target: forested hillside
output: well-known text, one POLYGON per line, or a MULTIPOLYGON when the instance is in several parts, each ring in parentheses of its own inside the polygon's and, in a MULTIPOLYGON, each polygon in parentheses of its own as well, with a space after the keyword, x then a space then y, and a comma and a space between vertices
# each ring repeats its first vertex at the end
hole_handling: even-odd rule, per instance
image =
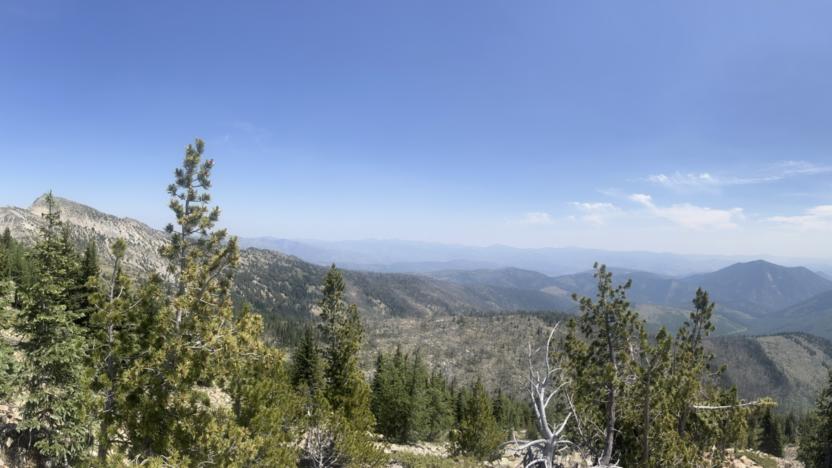
MULTIPOLYGON (((574 312, 577 306, 569 294, 591 295, 595 286, 591 273, 554 277, 522 269, 477 270, 447 270, 421 275, 344 271, 348 301, 358 305, 374 349, 393 349, 397 343, 410 350, 423 349, 430 361, 466 383, 486 368, 485 383, 492 389, 508 375, 519 376, 517 361, 521 350, 513 348, 539 333, 554 319, 574 312), (511 314, 517 311, 548 311, 544 314, 511 314)), ((681 280, 639 271, 613 269, 617 278, 634 280, 627 296, 655 334, 662 325, 674 331, 689 317, 690 303, 683 294, 692 294, 694 284, 727 282, 737 287, 728 291, 738 304, 753 304, 768 283, 774 290, 765 296, 789 297, 791 301, 827 286, 806 269, 780 267, 762 262, 751 263, 681 280), (785 293, 793 284, 807 278, 809 285, 795 294, 785 293), (732 271, 744 279, 731 279, 732 271), (769 280, 768 271, 777 272, 769 280)), ((328 269, 273 250, 250 248, 241 251, 235 291, 238 303, 248 303, 263 316, 267 333, 284 345, 295 346, 304 323, 318 315, 322 281, 328 269)), ((810 404, 812 392, 818 391, 819 381, 784 375, 782 370, 791 365, 799 375, 822 375, 827 358, 812 345, 790 349, 788 354, 766 353, 759 347, 760 337, 713 340, 713 351, 729 363, 747 363, 755 371, 741 371, 745 366, 730 366, 726 382, 755 397, 772 393, 800 409, 810 404), (801 358, 790 364, 780 359, 788 356, 801 358), (766 375, 775 380, 762 385, 766 375)), ((157 252, 167 235, 132 219, 119 218, 59 197, 54 198, 78 249, 92 241, 106 270, 114 259, 106 246, 122 235, 128 246, 123 262, 125 270, 136 276, 150 271, 165 274, 165 262, 157 252)), ((751 319, 747 314, 728 311, 718 303, 714 319, 716 335, 735 335, 780 328, 784 331, 801 330, 822 335, 832 320, 832 307, 823 309, 825 293, 784 312, 775 312, 751 319)), ((8 227, 12 236, 28 245, 35 241, 43 224, 44 199, 40 196, 29 209, 0 207, 0 230, 8 227)), ((371 368, 371 353, 364 355, 363 368, 371 368)), ((802 343, 809 338, 794 338, 802 343)))
MULTIPOLYGON (((564 291, 584 284, 563 282, 555 295, 542 276, 520 271, 502 272, 502 281, 487 273, 475 273, 472 281, 446 281, 413 275, 346 272, 316 266, 273 251, 237 248, 237 239, 217 227, 220 209, 210 203, 212 160, 203 158, 204 142, 191 144, 168 190, 174 220, 163 233, 47 194, 27 210, 4 208, 0 257, 0 392, 4 421, 2 459, 21 466, 124 465, 134 463, 156 466, 377 466, 399 462, 384 451, 388 442, 445 444, 458 463, 499 459, 507 454, 550 468, 565 449, 594 466, 693 466, 723 463, 734 448, 751 447, 782 455, 773 405, 804 411, 823 384, 832 345, 810 335, 783 335, 748 338, 708 338, 715 331, 715 305, 705 290, 694 290, 687 319, 679 328, 653 330, 628 301, 633 279, 617 280, 604 265, 594 265, 595 288, 574 296, 578 310, 574 315, 510 311, 563 305, 564 291)), ((806 460, 824 449, 823 404, 807 425, 806 460)))

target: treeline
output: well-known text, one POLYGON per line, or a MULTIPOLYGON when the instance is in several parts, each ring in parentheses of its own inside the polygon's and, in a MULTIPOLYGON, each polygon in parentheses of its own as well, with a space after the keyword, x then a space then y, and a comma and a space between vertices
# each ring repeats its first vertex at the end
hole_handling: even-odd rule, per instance
POLYGON ((417 351, 414 355, 408 355, 398 348, 392 353, 378 353, 372 384, 372 407, 376 422, 376 431, 389 441, 404 444, 422 441, 436 442, 449 441, 454 453, 486 458, 493 456, 500 445, 510 438, 512 431, 523 431, 532 426, 531 409, 527 402, 514 399, 499 390, 493 396, 489 395, 479 380, 466 387, 449 380, 438 370, 430 371, 417 351))

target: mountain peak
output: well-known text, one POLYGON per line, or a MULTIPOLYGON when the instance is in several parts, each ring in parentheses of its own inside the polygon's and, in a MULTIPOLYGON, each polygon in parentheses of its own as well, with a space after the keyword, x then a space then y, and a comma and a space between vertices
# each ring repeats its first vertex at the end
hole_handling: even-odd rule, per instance
MULTIPOLYGON (((103 217, 114 217, 91 207, 72 200, 53 195, 52 196, 55 203, 64 218, 72 218, 80 214, 88 216, 103 217)), ((28 210, 36 214, 41 214, 46 212, 47 206, 46 201, 48 194, 44 194, 34 199, 28 210)))

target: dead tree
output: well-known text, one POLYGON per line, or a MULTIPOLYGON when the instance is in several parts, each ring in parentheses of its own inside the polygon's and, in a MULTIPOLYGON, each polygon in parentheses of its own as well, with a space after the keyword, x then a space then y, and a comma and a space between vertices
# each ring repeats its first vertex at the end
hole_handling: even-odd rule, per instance
POLYGON ((545 348, 538 348, 533 350, 530 343, 528 353, 528 390, 534 410, 536 425, 541 438, 534 440, 519 440, 515 439, 509 443, 517 453, 526 453, 524 468, 529 468, 539 466, 550 468, 554 467, 554 456, 574 444, 564 437, 564 431, 574 412, 572 405, 560 422, 550 422, 548 418, 547 409, 553 400, 560 398, 571 401, 565 394, 564 390, 567 384, 562 367, 551 362, 552 342, 559 324, 556 324, 549 333, 545 348), (536 364, 541 351, 543 351, 542 365, 536 364))

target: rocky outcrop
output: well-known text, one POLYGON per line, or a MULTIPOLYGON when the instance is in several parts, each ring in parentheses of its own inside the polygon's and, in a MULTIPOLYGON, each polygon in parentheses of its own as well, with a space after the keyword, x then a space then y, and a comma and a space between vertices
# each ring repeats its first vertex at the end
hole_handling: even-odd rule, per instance
MULTIPOLYGON (((72 240, 81 248, 90 242, 95 242, 101 262, 106 266, 112 263, 109 244, 118 237, 127 241, 128 249, 123 263, 127 271, 132 274, 151 272, 163 274, 167 264, 157 252, 167 238, 164 232, 152 228, 134 219, 118 217, 104 213, 87 206, 59 197, 54 197, 62 218, 70 232, 72 240)), ((7 207, 0 207, 0 231, 8 227, 13 237, 22 242, 31 244, 35 242, 44 223, 42 215, 46 212, 45 195, 35 200, 29 208, 7 207)))

